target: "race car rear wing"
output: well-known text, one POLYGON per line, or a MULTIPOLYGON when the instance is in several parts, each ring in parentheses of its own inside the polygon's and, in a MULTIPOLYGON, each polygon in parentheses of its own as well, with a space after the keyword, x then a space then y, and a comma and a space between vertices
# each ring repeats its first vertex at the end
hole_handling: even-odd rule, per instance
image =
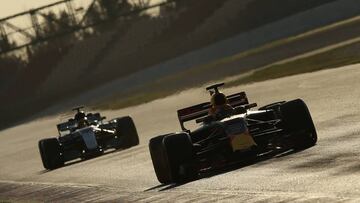
MULTIPOLYGON (((209 109, 210 111, 211 106, 210 102, 206 102, 204 103, 198 104, 193 106, 178 110, 177 113, 181 128, 185 131, 187 130, 184 125, 185 122, 197 119, 205 116, 208 115, 209 109)), ((227 96, 230 105, 235 108, 240 106, 249 104, 249 102, 245 92, 242 92, 227 96)))

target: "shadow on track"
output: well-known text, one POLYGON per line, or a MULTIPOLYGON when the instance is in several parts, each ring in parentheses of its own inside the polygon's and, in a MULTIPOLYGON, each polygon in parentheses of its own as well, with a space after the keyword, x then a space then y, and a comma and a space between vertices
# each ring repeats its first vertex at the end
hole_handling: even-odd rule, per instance
MULTIPOLYGON (((215 169, 211 169, 206 171, 201 172, 196 180, 210 178, 215 176, 225 174, 229 172, 243 168, 274 158, 278 158, 285 157, 289 155, 294 154, 305 150, 307 149, 301 150, 288 149, 286 150, 278 150, 267 153, 260 156, 254 159, 250 159, 237 162, 231 163, 225 166, 220 167, 215 169)), ((192 181, 188 182, 177 183, 167 184, 162 184, 152 187, 148 189, 144 190, 144 192, 151 191, 158 191, 158 192, 170 190, 172 189, 186 184, 192 182, 192 181)))
POLYGON ((44 174, 55 171, 62 168, 71 166, 79 163, 86 162, 92 160, 109 155, 115 153, 121 152, 128 149, 120 149, 116 150, 111 150, 105 151, 105 152, 101 154, 90 158, 82 159, 79 158, 68 162, 66 163, 62 166, 58 168, 51 170, 46 169, 38 172, 37 174, 39 175, 44 174))
POLYGON ((330 177, 337 176, 341 176, 356 175, 360 174, 360 164, 358 161, 358 152, 354 151, 349 151, 345 152, 341 151, 341 152, 326 154, 322 154, 322 156, 314 156, 297 164, 291 166, 289 169, 296 171, 300 171, 312 173, 310 172, 314 171, 322 171, 327 170, 330 177))

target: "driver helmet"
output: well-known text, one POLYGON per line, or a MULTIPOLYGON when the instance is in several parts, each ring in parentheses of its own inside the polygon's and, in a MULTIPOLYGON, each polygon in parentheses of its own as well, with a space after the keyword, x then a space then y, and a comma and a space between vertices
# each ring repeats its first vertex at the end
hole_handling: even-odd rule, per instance
POLYGON ((80 112, 76 113, 75 118, 76 121, 86 120, 86 117, 84 111, 78 111, 80 112))
POLYGON ((225 94, 224 94, 220 92, 218 93, 216 93, 212 95, 211 99, 211 103, 213 107, 226 105, 228 102, 227 98, 226 98, 225 94))

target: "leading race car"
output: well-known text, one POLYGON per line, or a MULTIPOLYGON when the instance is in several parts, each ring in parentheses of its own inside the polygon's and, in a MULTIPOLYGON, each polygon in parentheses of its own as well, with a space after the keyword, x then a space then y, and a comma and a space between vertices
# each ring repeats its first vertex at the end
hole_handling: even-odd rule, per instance
POLYGON ((238 93, 226 96, 217 89, 225 84, 223 83, 211 86, 207 88, 212 96, 211 102, 206 102, 186 108, 177 111, 182 131, 158 136, 151 139, 149 143, 149 148, 155 172, 159 182, 166 184, 177 182, 190 181, 198 178, 201 173, 214 169, 219 169, 230 164, 237 163, 246 160, 255 159, 269 153, 287 149, 301 150, 315 145, 317 141, 317 133, 309 111, 305 103, 300 99, 285 102, 283 101, 270 104, 262 107, 257 110, 250 110, 258 105, 249 102, 245 92, 238 93), (200 123, 200 127, 192 131, 186 128, 184 123, 196 119, 196 123, 200 123))
POLYGON ((127 116, 113 119, 109 121, 105 121, 106 118, 101 116, 100 113, 91 113, 85 114, 81 109, 84 107, 77 107, 72 110, 77 111, 75 118, 71 118, 66 122, 58 124, 57 127, 59 133, 58 137, 43 139, 38 142, 38 145, 42 161, 44 168, 49 169, 55 169, 63 166, 65 162, 79 158, 84 159, 88 159, 103 154, 105 150, 112 148, 119 149, 125 149, 139 144, 139 140, 136 128, 131 117, 127 116))

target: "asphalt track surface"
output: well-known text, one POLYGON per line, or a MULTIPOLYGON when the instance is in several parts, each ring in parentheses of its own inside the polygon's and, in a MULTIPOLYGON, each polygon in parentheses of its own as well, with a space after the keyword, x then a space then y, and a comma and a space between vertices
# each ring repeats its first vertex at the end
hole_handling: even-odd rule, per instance
POLYGON ((149 202, 155 201, 166 202, 210 202, 214 201, 239 202, 360 202, 360 64, 346 67, 305 74, 225 89, 224 93, 232 93, 245 90, 251 102, 257 102, 260 106, 271 102, 301 98, 308 104, 317 128, 319 140, 317 145, 304 151, 286 154, 245 166, 237 166, 183 185, 160 185, 154 173, 148 149, 148 142, 151 137, 180 129, 176 115, 176 110, 208 99, 208 94, 201 88, 184 91, 176 95, 139 106, 115 111, 102 112, 109 118, 117 117, 121 115, 131 115, 135 120, 140 136, 140 145, 127 150, 108 153, 103 156, 83 162, 77 162, 53 171, 45 171, 42 166, 37 146, 38 140, 56 135, 55 127, 61 116, 47 117, 5 130, 0 132, 0 200, 23 201, 72 202, 130 201, 149 202))

